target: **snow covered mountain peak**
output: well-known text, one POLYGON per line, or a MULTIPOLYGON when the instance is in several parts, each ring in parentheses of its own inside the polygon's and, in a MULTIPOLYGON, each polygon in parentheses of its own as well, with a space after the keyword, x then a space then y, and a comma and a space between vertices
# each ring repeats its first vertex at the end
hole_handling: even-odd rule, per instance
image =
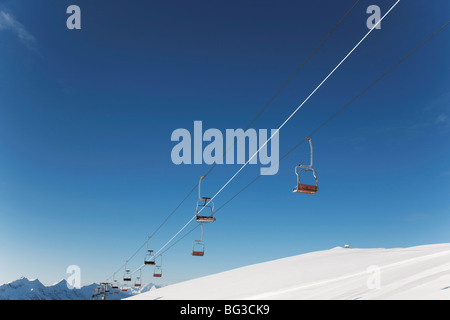
MULTIPOLYGON (((70 289, 67 285, 67 281, 64 279, 50 286, 45 286, 37 279, 30 280, 25 277, 23 277, 0 286, 0 300, 91 300, 94 289, 98 284, 94 283, 90 285, 84 286, 78 289, 70 289)), ((106 300, 115 300, 127 298, 135 294, 143 293, 150 290, 154 285, 151 283, 138 289, 133 288, 127 292, 121 292, 108 296, 106 300)))

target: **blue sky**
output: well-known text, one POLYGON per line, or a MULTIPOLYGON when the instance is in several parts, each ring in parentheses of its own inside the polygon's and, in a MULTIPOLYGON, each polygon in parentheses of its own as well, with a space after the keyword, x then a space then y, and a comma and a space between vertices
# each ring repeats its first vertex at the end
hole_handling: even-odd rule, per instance
MULTIPOLYGON (((0 1, 0 284, 24 276, 50 284, 65 278, 67 265, 80 265, 83 284, 104 280, 123 264, 170 213, 208 169, 207 165, 173 165, 170 155, 175 143, 170 140, 172 132, 180 127, 193 131, 194 120, 202 120, 204 128, 230 129, 245 128, 355 1, 163 1, 39 1, 0 1), (77 3, 82 10, 82 30, 66 29, 66 7, 77 3)), ((314 136, 314 166, 318 172, 320 192, 313 197, 291 193, 296 181, 294 169, 299 162, 308 161, 308 146, 302 145, 281 162, 278 175, 262 177, 219 213, 216 222, 205 227, 206 257, 190 257, 191 243, 200 233, 189 235, 164 255, 164 276, 158 283, 167 284, 251 264, 347 244, 353 247, 401 247, 450 241, 449 195, 450 187, 449 41, 448 26, 314 136)), ((449 1, 420 1, 403 1, 382 21, 380 30, 375 30, 280 132, 280 152, 281 156, 448 20, 449 1)), ((367 32, 367 6, 378 3, 383 14, 395 1, 360 1, 337 29, 254 124, 255 129, 276 129, 367 32)), ((157 250, 194 215, 196 196, 195 192, 159 231, 153 242, 157 250)), ((238 165, 218 165, 202 184, 203 195, 213 195, 239 169, 238 165)), ((215 200, 217 208, 258 175, 259 165, 248 165, 215 200)), ((131 269, 142 265, 143 252, 130 262, 131 269)), ((153 281, 150 268, 143 271, 143 282, 153 281)))

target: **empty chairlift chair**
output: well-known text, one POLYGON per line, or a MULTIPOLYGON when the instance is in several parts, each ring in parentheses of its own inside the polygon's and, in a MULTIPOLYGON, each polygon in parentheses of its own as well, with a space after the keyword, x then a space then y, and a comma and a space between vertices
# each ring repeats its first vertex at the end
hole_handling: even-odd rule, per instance
POLYGON ((213 216, 214 210, 214 204, 211 200, 211 198, 201 196, 201 183, 204 177, 205 176, 201 176, 200 179, 198 188, 199 190, 199 200, 197 200, 196 211, 196 221, 201 223, 206 222, 206 223, 213 222, 216 220, 213 216))
POLYGON ((112 289, 119 289, 119 285, 118 280, 117 280, 115 275, 117 274, 115 273, 114 272, 113 278, 112 287, 111 285, 112 289))
POLYGON ((148 250, 146 253, 144 261, 145 266, 146 265, 155 265, 155 260, 153 250, 148 250))
POLYGON ((151 237, 148 237, 147 242, 147 247, 144 259, 144 265, 155 265, 155 259, 153 250, 150 250, 149 247, 149 241, 151 237))
POLYGON ((162 255, 160 255, 160 263, 156 265, 155 266, 155 267, 153 275, 155 277, 162 277, 162 255))
POLYGON ((131 272, 130 270, 126 270, 123 278, 123 281, 128 282, 132 280, 131 276, 131 272))
POLYGON ((141 281, 142 271, 140 268, 139 272, 140 270, 140 275, 136 277, 134 285, 136 287, 141 287, 141 281))
POLYGON ((201 228, 201 240, 195 240, 193 241, 192 252, 192 256, 204 256, 204 251, 203 232, 203 224, 200 224, 201 228))
POLYGON ((299 165, 295 168, 295 172, 297 176, 297 186, 293 188, 293 192, 296 193, 312 194, 316 194, 318 190, 318 184, 317 175, 314 169, 312 168, 313 164, 313 153, 312 142, 310 138, 307 138, 309 142, 310 148, 310 154, 311 156, 310 161, 310 165, 299 165), (312 175, 315 181, 315 185, 302 183, 300 177, 303 172, 303 174, 308 173, 312 173, 312 175))
POLYGON ((131 272, 128 268, 127 270, 127 262, 125 265, 125 272, 123 277, 123 281, 128 282, 132 280, 132 277, 131 272))

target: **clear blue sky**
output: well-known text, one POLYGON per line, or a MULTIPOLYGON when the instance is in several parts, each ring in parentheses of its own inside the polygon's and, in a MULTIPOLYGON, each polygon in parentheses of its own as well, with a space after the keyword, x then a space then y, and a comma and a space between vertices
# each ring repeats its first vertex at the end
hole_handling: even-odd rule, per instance
MULTIPOLYGON (((0 205, 0 284, 24 276, 50 284, 65 278, 67 265, 80 265, 83 284, 104 280, 120 267, 170 213, 209 167, 205 165, 173 165, 170 156, 174 143, 170 141, 172 131, 180 127, 192 131, 194 120, 202 120, 205 128, 244 129, 356 0, 328 1, 107 1, 13 0, 0 2, 0 205), (71 4, 78 4, 82 11, 82 30, 66 29, 66 8, 71 4)), ((449 193, 450 189, 449 26, 313 136, 316 169, 319 176, 319 194, 312 196, 291 193, 296 181, 293 167, 309 158, 307 145, 301 146, 280 163, 278 175, 262 177, 218 214, 216 223, 205 227, 206 255, 202 258, 190 257, 191 243, 200 233, 189 235, 164 255, 164 277, 156 283, 168 284, 246 265, 348 244, 354 247, 402 247, 450 241, 449 193)), ((374 31, 356 51, 280 132, 280 155, 284 154, 303 138, 448 20, 449 2, 402 1, 382 23, 382 29, 374 31)), ((276 129, 366 33, 367 6, 378 3, 384 13, 395 1, 360 1, 353 11, 251 128, 276 129)), ((195 192, 158 233, 153 246, 158 249, 195 214, 195 192)), ((219 165, 202 184, 203 194, 212 196, 239 169, 239 165, 219 165)), ((259 174, 259 165, 247 166, 215 200, 217 208, 259 174)), ((132 269, 142 264, 143 252, 129 263, 132 269)), ((153 281, 150 269, 144 269, 143 282, 153 281)))

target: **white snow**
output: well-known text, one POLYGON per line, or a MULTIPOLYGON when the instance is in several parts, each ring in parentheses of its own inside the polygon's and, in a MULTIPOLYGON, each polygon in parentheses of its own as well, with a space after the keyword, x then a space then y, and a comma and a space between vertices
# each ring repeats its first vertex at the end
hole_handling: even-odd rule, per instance
POLYGON ((450 300, 450 244, 434 244, 407 248, 381 249, 334 248, 248 266, 183 282, 167 286, 128 298, 128 299, 209 300, 232 300, 249 299, 253 300, 300 299, 405 299, 435 299, 450 300))

